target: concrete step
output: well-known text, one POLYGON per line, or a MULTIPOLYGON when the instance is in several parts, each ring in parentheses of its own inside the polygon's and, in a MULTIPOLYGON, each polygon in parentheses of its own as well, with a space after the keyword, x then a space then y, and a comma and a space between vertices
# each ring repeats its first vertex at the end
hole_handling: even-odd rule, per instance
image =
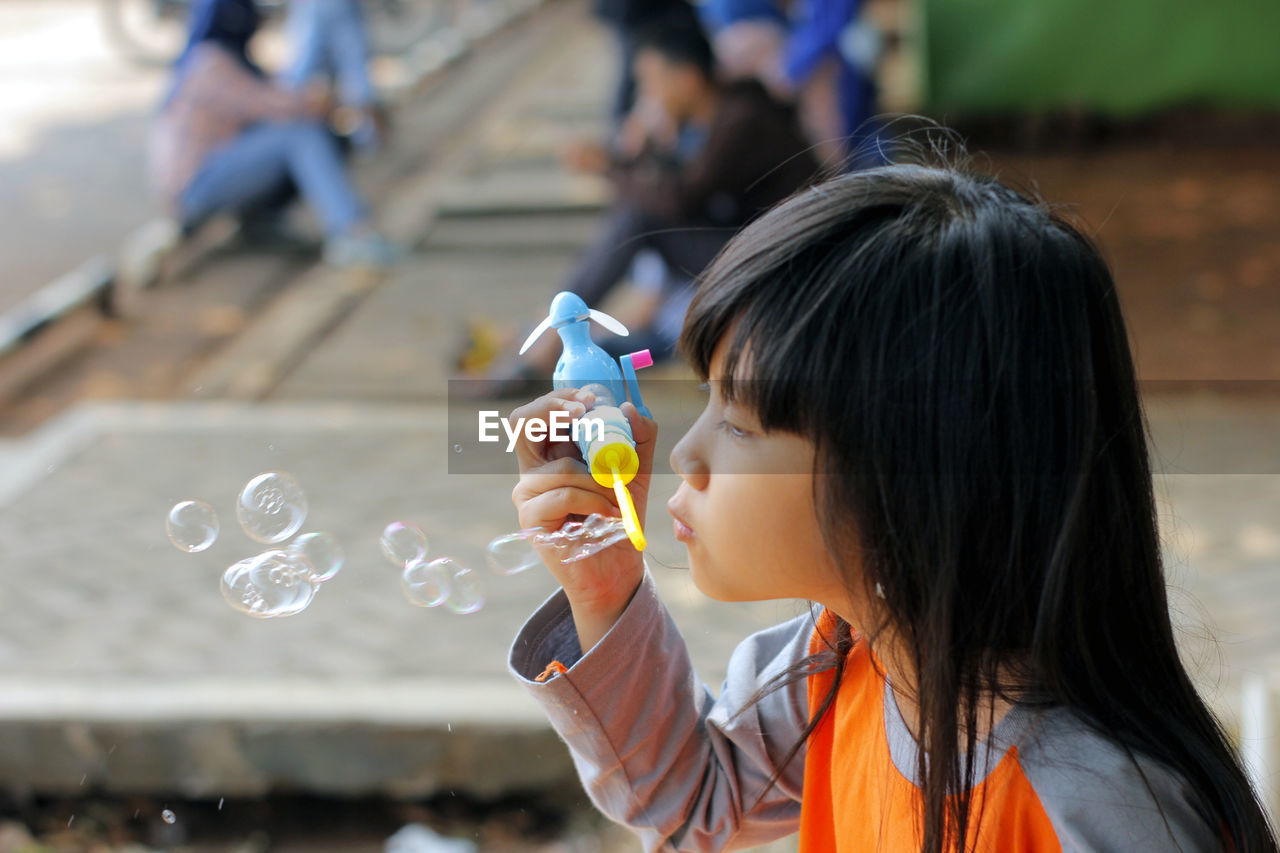
POLYGON ((428 247, 431 252, 452 251, 500 253, 504 252, 566 254, 580 251, 600 228, 599 215, 594 214, 550 214, 538 215, 446 217, 437 221, 428 238, 428 247))
POLYGON ((591 213, 600 211, 608 203, 610 195, 607 183, 595 176, 573 174, 556 171, 498 170, 451 182, 442 188, 438 197, 438 208, 440 217, 456 217, 536 215, 548 213, 591 213))
POLYGON ((274 399, 301 400, 445 401, 454 356, 464 343, 467 318, 476 316, 515 330, 534 324, 546 311, 551 296, 558 291, 574 256, 570 253, 545 251, 536 254, 488 251, 434 252, 429 242, 427 251, 399 270, 371 295, 335 331, 309 351, 306 358, 273 392, 274 399))

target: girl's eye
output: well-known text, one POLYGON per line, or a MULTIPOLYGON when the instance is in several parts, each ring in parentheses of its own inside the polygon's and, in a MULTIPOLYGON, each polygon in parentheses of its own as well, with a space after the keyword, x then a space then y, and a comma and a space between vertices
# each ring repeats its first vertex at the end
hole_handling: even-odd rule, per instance
POLYGON ((751 433, 736 426, 727 421, 721 420, 718 425, 735 439, 741 439, 749 437, 751 433))

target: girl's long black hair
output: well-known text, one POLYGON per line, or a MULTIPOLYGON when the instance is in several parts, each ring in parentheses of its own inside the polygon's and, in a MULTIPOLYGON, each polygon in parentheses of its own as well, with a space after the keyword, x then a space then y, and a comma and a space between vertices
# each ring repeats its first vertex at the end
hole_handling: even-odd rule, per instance
MULTIPOLYGON (((858 596, 883 593, 883 617, 907 647, 919 679, 923 851, 962 850, 980 816, 969 813, 980 697, 1031 690, 1075 714, 1130 753, 1155 759, 1180 774, 1200 798, 1204 816, 1236 851, 1276 851, 1276 840, 1218 721, 1200 698, 1179 658, 1167 604, 1144 422, 1126 332, 1111 272, 1090 239, 1047 206, 989 178, 946 167, 896 165, 842 176, 799 194, 746 227, 705 273, 686 320, 679 348, 705 378, 717 343, 730 334, 721 393, 754 409, 763 427, 811 438, 817 450, 816 500, 824 539, 858 596)), ((850 626, 840 622, 838 652, 849 648, 850 626)), ((838 689, 838 683, 814 715, 810 732, 838 689)))

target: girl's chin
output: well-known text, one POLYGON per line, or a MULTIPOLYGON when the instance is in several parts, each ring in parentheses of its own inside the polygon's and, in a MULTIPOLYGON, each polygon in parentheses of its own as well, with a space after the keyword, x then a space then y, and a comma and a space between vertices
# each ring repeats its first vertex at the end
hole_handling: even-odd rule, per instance
POLYGON ((731 589, 726 589, 715 583, 714 575, 708 576, 705 566, 701 566, 697 557, 690 550, 689 559, 690 575, 696 588, 705 596, 716 601, 727 602, 737 602, 743 600, 739 596, 733 595, 731 589))

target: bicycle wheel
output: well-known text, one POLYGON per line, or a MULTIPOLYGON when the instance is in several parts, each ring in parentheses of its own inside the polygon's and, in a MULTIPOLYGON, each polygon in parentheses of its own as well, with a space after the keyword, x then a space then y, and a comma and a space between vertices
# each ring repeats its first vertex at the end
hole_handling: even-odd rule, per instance
POLYGON ((170 64, 176 59, 185 44, 187 20, 191 0, 101 0, 101 9, 104 32, 108 40, 121 55, 133 62, 144 65, 155 66, 170 64))

